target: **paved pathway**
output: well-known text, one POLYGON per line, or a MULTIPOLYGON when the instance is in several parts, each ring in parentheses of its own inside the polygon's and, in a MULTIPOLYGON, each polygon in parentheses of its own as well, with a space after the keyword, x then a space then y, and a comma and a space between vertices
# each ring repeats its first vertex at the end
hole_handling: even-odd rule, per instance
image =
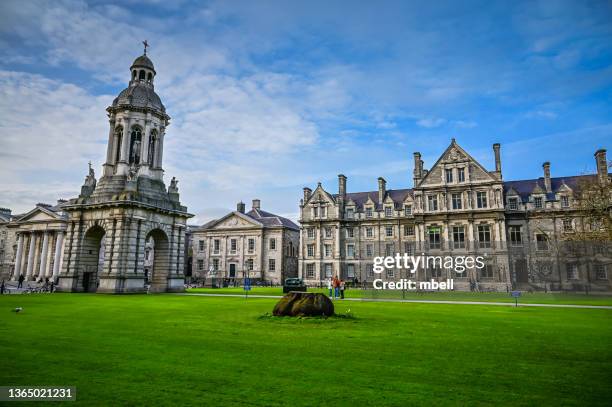
MULTIPOLYGON (((376 302, 420 303, 445 304, 478 305, 514 306, 516 305, 512 302, 497 302, 473 301, 432 300, 380 299, 360 298, 346 298, 343 300, 335 300, 338 301, 353 301, 376 302)), ((564 308, 606 309, 612 309, 612 306, 592 305, 557 304, 522 303, 519 301, 519 307, 541 307, 564 308)), ((242 294, 224 294, 202 293, 179 293, 176 295, 195 296, 224 297, 239 297, 243 298, 246 296, 242 294)), ((249 298, 264 298, 275 299, 282 298, 282 296, 268 295, 248 295, 249 298)))

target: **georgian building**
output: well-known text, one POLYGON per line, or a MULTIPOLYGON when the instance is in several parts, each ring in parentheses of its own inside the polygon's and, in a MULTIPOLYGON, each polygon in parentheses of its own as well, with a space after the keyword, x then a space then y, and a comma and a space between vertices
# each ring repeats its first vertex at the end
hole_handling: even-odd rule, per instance
POLYGON ((241 282, 244 278, 278 284, 286 278, 297 276, 298 264, 299 227, 289 219, 261 210, 259 199, 254 199, 251 210, 245 213, 245 203, 237 203, 237 210, 232 212, 221 218, 191 229, 193 268, 193 276, 206 284, 225 282, 230 284, 241 282))
MULTIPOLYGON (((301 227, 299 274, 308 284, 315 285, 332 276, 355 282, 370 282, 376 278, 391 280, 406 278, 422 280, 454 278, 456 289, 506 290, 512 287, 540 288, 547 283, 550 289, 580 289, 587 282, 593 282, 592 289, 610 289, 605 256, 588 268, 582 263, 574 274, 575 266, 570 264, 570 274, 557 273, 555 278, 549 272, 548 279, 542 279, 529 266, 534 257, 531 250, 540 237, 534 222, 545 224, 549 234, 545 237, 552 242, 562 238, 555 227, 567 226, 567 219, 577 216, 575 204, 570 197, 579 177, 550 178, 549 165, 545 164, 545 176, 539 179, 505 182, 502 177, 500 144, 493 144, 495 168, 488 171, 453 140, 429 170, 425 169, 420 153, 414 153, 413 189, 388 189, 383 177, 378 178, 378 191, 347 193, 347 177, 338 175, 338 194, 329 193, 319 184, 315 190, 304 188, 300 219, 301 227), (480 256, 484 258, 484 267, 470 269, 462 273, 436 265, 417 271, 416 277, 399 269, 388 269, 381 276, 373 273, 373 258, 379 256, 395 256, 396 253, 412 255, 443 256, 480 256), (507 241, 516 238, 510 249, 507 241)), ((599 178, 602 182, 608 182, 605 150, 599 150, 597 159, 599 178)), ((558 260, 554 267, 560 270, 564 265, 558 260)))

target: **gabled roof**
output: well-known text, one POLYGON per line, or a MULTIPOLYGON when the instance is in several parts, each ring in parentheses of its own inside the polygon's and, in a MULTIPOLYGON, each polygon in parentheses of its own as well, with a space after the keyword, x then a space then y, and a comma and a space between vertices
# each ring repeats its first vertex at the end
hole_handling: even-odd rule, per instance
MULTIPOLYGON (((378 190, 374 191, 349 193, 346 194, 346 201, 353 201, 358 209, 362 209, 367 204, 369 197, 378 209, 379 208, 378 199, 378 190)), ((407 196, 412 195, 413 189, 392 189, 386 191, 385 199, 390 198, 392 199, 396 208, 402 206, 407 196)), ((333 195, 334 200, 337 200, 338 194, 333 195)))
POLYGON ((453 137, 450 144, 440 156, 436 162, 432 165, 427 173, 421 180, 419 183, 419 186, 424 184, 434 171, 433 171, 440 163, 444 159, 448 156, 453 149, 457 150, 461 154, 465 155, 466 159, 471 162, 475 164, 477 167, 491 178, 492 181, 496 179, 491 175, 489 171, 476 160, 459 145, 453 137))
POLYGON ((66 220, 67 216, 61 209, 60 205, 52 206, 51 205, 37 204, 35 208, 24 214, 15 216, 13 217, 13 221, 21 222, 26 221, 32 218, 35 214, 39 213, 43 213, 47 215, 53 219, 62 220, 66 220))

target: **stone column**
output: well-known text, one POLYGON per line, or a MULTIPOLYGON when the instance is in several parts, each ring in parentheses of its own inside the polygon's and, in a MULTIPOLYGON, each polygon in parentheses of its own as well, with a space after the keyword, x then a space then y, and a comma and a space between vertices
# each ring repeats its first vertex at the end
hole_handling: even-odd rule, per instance
POLYGON ((151 128, 150 123, 151 125, 151 120, 146 118, 145 123, 144 132, 142 140, 141 151, 141 155, 140 164, 148 167, 148 155, 149 143, 151 128))
POLYGON ((52 278, 55 282, 57 278, 61 269, 61 255, 64 239, 64 232, 60 230, 57 234, 55 246, 54 260, 53 273, 52 278))
POLYGON ((49 232, 45 231, 43 235, 42 250, 40 258, 39 269, 37 280, 41 279, 45 276, 46 272, 48 247, 48 244, 49 232))
POLYGON ((30 245, 28 255, 26 274, 25 278, 27 282, 28 281, 32 275, 34 263, 35 250, 36 242, 36 236, 33 232, 30 235, 30 245))
POLYGON ((161 127, 160 132, 158 136, 158 144, 156 148, 156 151, 157 159, 154 166, 155 168, 162 169, 163 151, 163 141, 165 137, 165 127, 161 127))
POLYGON ((17 280, 20 274, 21 276, 22 258, 23 245, 24 237, 24 233, 19 233, 17 250, 15 260, 15 266, 13 276, 13 281, 17 281, 17 280))
POLYGON ((130 134, 130 118, 123 118, 123 132, 122 143, 121 148, 120 161, 127 163, 129 162, 129 148, 131 135, 130 134))

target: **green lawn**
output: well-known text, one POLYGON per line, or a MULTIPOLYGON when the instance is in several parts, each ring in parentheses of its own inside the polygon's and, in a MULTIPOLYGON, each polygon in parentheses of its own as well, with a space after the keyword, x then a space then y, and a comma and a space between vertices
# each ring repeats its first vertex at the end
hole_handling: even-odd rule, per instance
MULTIPOLYGON (((350 289, 345 292, 347 298, 385 298, 427 300, 477 301, 493 302, 509 302, 514 303, 514 299, 508 293, 488 292, 481 293, 457 291, 448 291, 417 293, 413 291, 389 290, 372 290, 350 289)), ((587 295, 579 293, 533 293, 523 292, 518 303, 568 304, 585 305, 612 305, 612 295, 593 294, 587 295)), ((217 289, 207 288, 199 288, 189 289, 188 292, 195 293, 234 294, 244 294, 244 290, 240 287, 235 288, 221 288, 217 289)), ((282 287, 253 287, 249 294, 282 296, 282 287)), ((328 289, 309 289, 309 291, 327 293, 328 289)))
POLYGON ((344 313, 349 309, 356 318, 304 319, 261 317, 271 310, 276 300, 165 295, 140 295, 122 296, 75 294, 13 295, 0 297, 1 385, 76 385, 78 403, 106 405, 240 405, 426 405, 609 405, 612 398, 612 311, 601 309, 518 308, 497 306, 353 302, 337 303, 337 312, 344 313), (16 305, 24 308, 21 314, 10 312, 16 305))

